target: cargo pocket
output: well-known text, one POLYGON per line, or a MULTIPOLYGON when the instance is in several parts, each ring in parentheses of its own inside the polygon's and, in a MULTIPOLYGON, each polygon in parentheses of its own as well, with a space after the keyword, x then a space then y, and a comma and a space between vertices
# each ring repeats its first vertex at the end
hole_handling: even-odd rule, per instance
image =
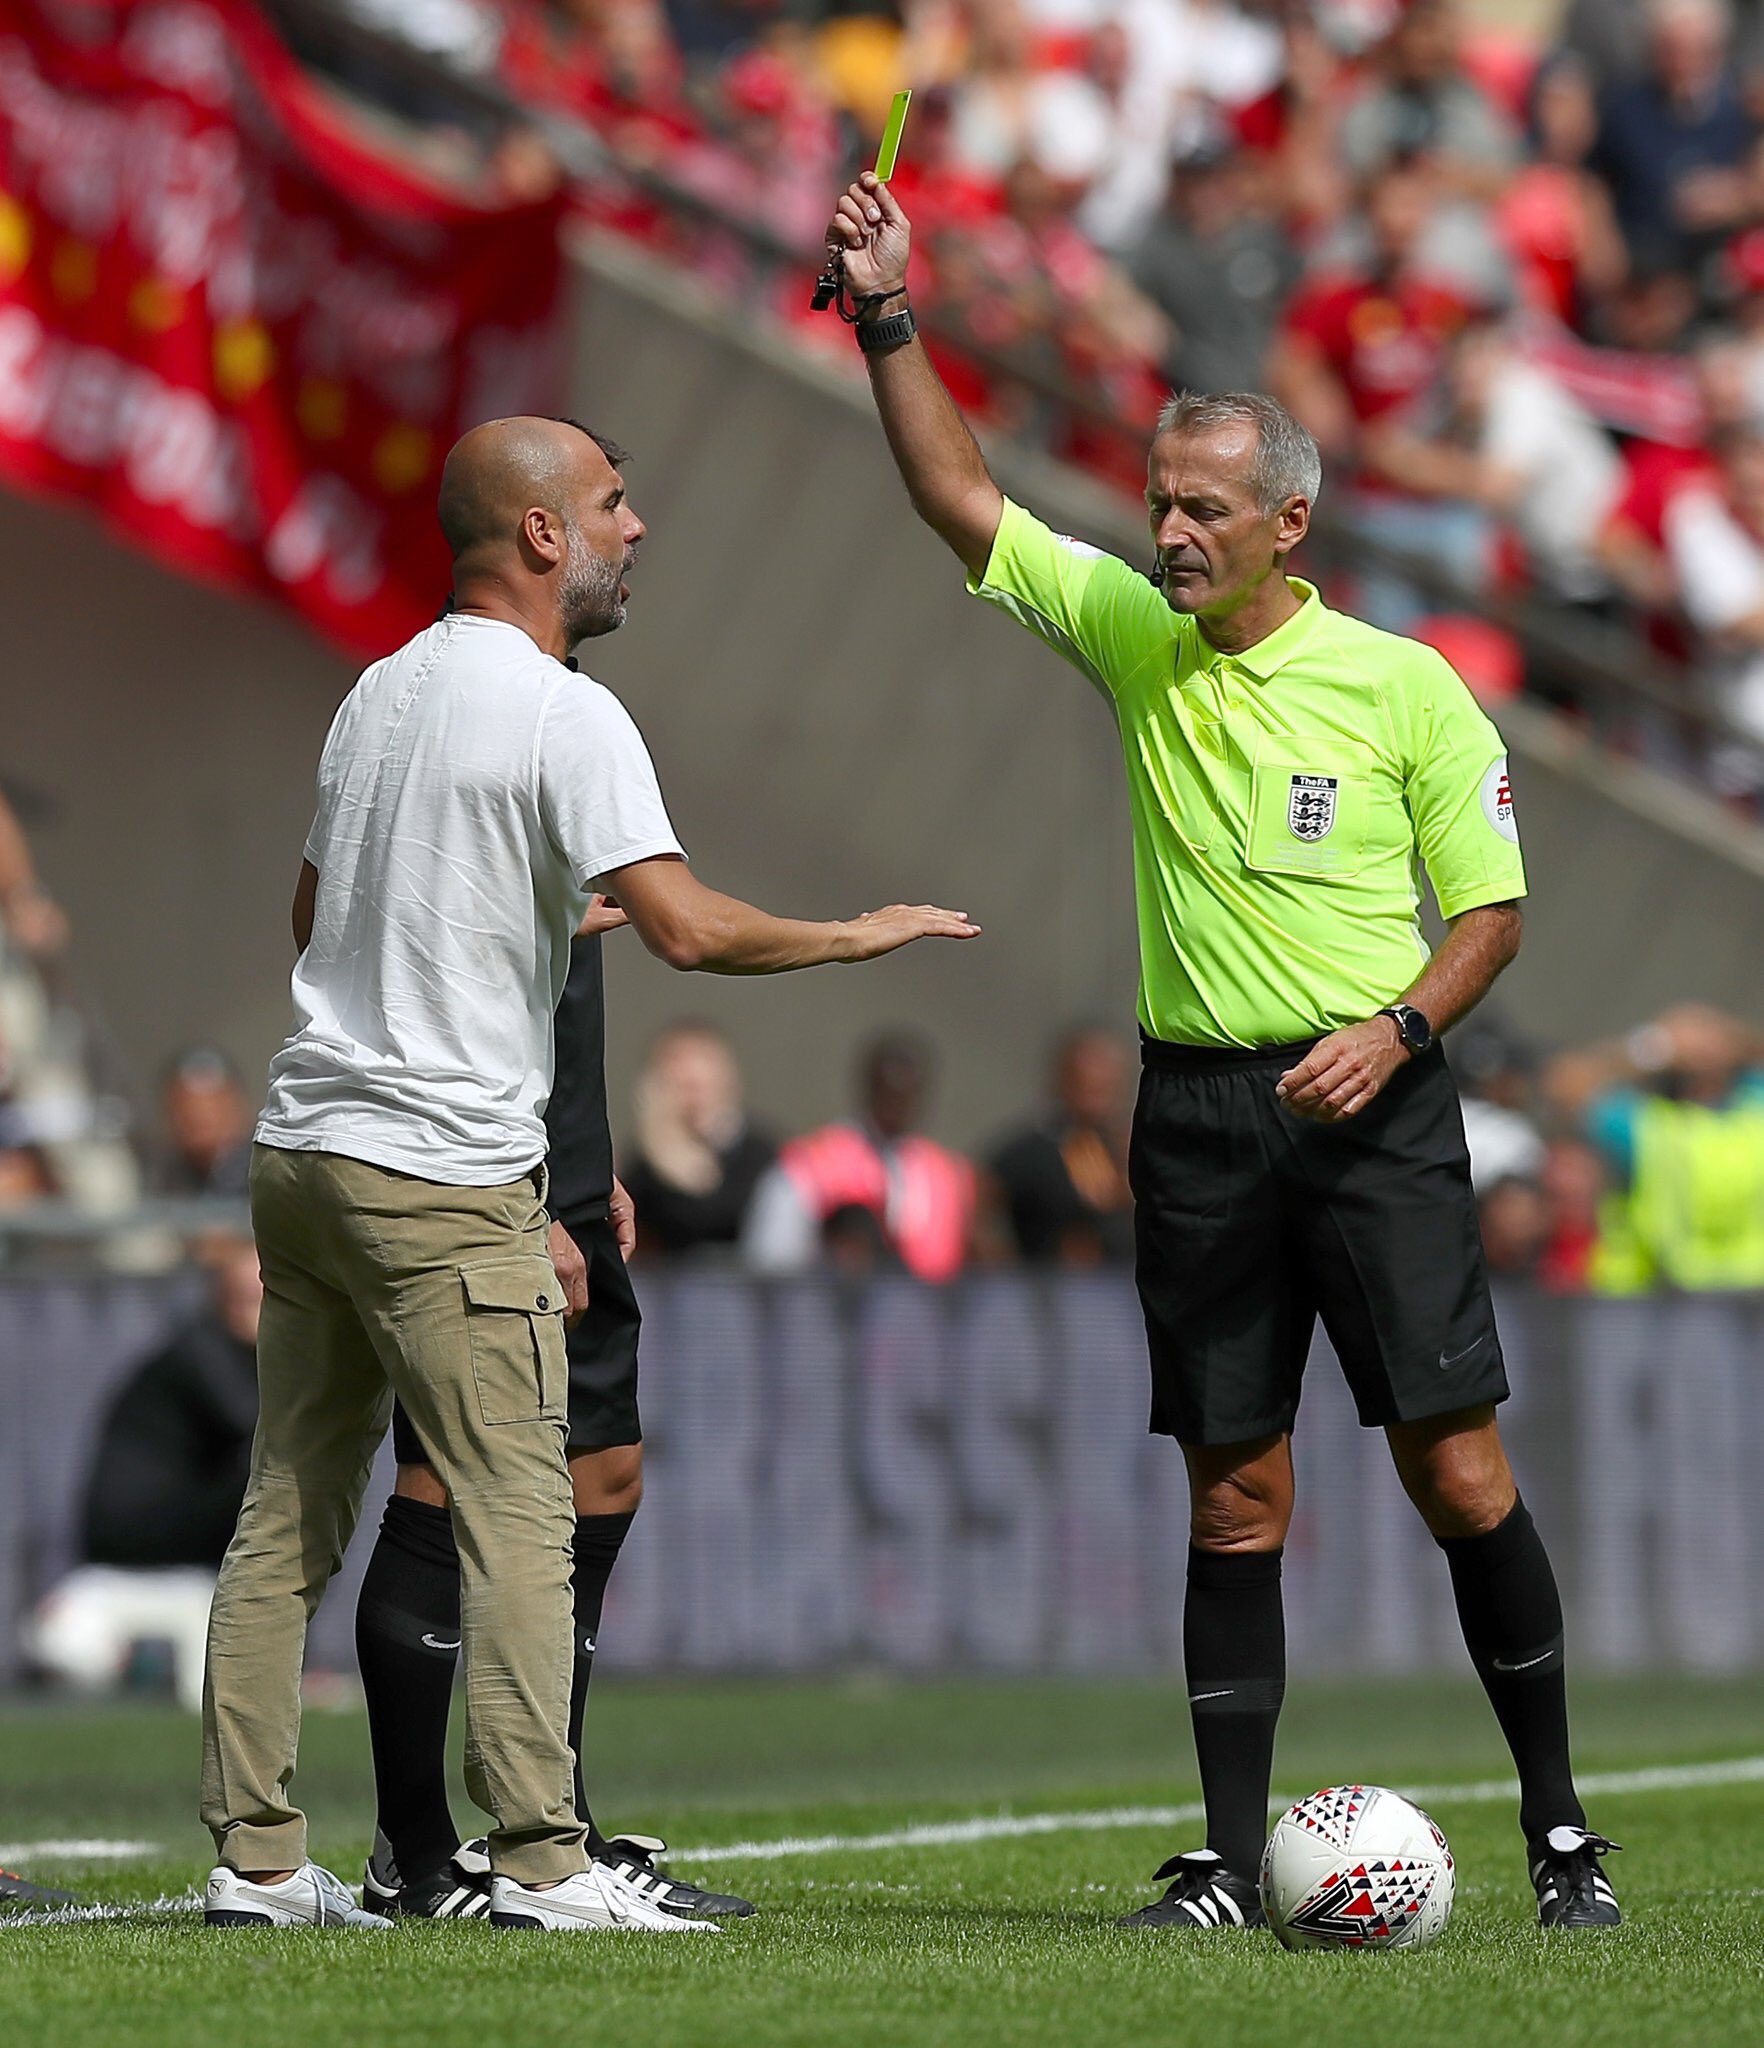
POLYGON ((566 1362, 563 1330, 564 1294, 550 1261, 523 1255, 461 1267, 472 1366, 483 1422, 489 1426, 526 1422, 562 1422, 566 1414, 566 1362))

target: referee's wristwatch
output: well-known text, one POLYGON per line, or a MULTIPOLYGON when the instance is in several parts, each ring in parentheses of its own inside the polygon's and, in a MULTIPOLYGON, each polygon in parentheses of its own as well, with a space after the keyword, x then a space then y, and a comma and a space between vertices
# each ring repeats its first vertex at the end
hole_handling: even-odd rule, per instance
POLYGON ((1435 1035, 1428 1019, 1420 1010, 1408 1004, 1398 1003, 1380 1010, 1377 1014, 1390 1017, 1396 1022, 1402 1043, 1413 1057, 1428 1051, 1434 1042, 1435 1035))

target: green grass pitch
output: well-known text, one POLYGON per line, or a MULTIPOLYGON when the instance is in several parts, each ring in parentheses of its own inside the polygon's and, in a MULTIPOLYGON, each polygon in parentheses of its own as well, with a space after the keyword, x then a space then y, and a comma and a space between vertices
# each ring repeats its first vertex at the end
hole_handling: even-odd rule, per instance
MULTIPOLYGON (((1165 1854, 1200 1839, 1192 1827, 1088 1826, 1006 1838, 676 1862, 684 1870, 758 1898, 764 1915, 718 1937, 534 1936, 459 1924, 405 1926, 387 1935, 207 1933, 191 1912, 135 1911, 109 1921, 48 1928, 0 1922, 0 2007, 9 2040, 61 2048, 432 2043, 441 2048, 589 2042, 979 2048, 1002 2044, 1209 2044, 1209 2048, 1472 2048, 1481 2043, 1620 2048, 1633 2044, 1764 2044, 1764 1776, 1682 1790, 1614 1789, 1592 1800, 1592 1820, 1629 1849, 1611 1866, 1630 1919, 1614 1935, 1546 1938, 1536 1928, 1511 1806, 1488 1799, 1433 1804, 1460 1863, 1456 1914, 1443 1942, 1420 1956, 1287 1955, 1267 1936, 1143 1937, 1115 1931, 1112 1916, 1151 1895, 1150 1873, 1165 1854)), ((611 1672, 597 1686, 589 1725, 606 1822, 666 1834, 677 1850, 885 1833, 922 1824, 1178 1804, 1195 1797, 1180 1692, 1174 1684, 624 1685, 611 1672)), ((33 1842, 128 1838, 158 1845, 133 1861, 29 1858, 31 1872, 119 1906, 187 1894, 207 1871, 206 1842, 193 1822, 194 1723, 166 1709, 86 1710, 42 1706, 0 1710, 0 1838, 14 1860, 33 1842)), ((1379 1681, 1296 1688, 1283 1729, 1276 1785, 1292 1793, 1346 1777, 1437 1787, 1505 1776, 1506 1761, 1479 1699, 1466 1685, 1379 1681)), ((1637 1680, 1581 1685, 1575 1711, 1583 1771, 1615 1775, 1764 1754, 1764 1687, 1637 1680)), ((371 1817, 363 1725, 356 1715, 308 1714, 300 1784, 319 1857, 356 1882, 371 1817)))

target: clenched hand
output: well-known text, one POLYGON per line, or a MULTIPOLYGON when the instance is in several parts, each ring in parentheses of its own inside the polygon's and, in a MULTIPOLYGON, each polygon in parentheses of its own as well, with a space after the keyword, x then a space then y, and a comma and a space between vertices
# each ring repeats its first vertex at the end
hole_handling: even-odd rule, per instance
POLYGON ((1336 1031, 1320 1041, 1303 1060, 1279 1078, 1275 1097, 1293 1114, 1322 1122, 1335 1122, 1356 1114, 1377 1097, 1399 1066, 1411 1057, 1393 1018, 1382 1016, 1336 1031))

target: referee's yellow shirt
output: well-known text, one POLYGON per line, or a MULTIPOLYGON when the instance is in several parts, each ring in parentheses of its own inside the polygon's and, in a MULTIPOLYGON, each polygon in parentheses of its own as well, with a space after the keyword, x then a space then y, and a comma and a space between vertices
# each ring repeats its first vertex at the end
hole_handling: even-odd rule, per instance
POLYGON ((1113 703, 1129 778, 1141 960, 1140 1022, 1151 1036, 1179 1044, 1248 1046, 1302 1040, 1371 1016, 1409 988, 1428 952, 1419 924, 1419 863, 1424 863, 1444 917, 1527 893, 1501 736, 1438 652, 1329 609, 1310 585, 1291 579, 1302 609, 1267 639, 1238 655, 1223 655, 1132 566, 1052 530, 1008 500, 984 576, 969 589, 1013 616, 1078 667, 1113 703))

